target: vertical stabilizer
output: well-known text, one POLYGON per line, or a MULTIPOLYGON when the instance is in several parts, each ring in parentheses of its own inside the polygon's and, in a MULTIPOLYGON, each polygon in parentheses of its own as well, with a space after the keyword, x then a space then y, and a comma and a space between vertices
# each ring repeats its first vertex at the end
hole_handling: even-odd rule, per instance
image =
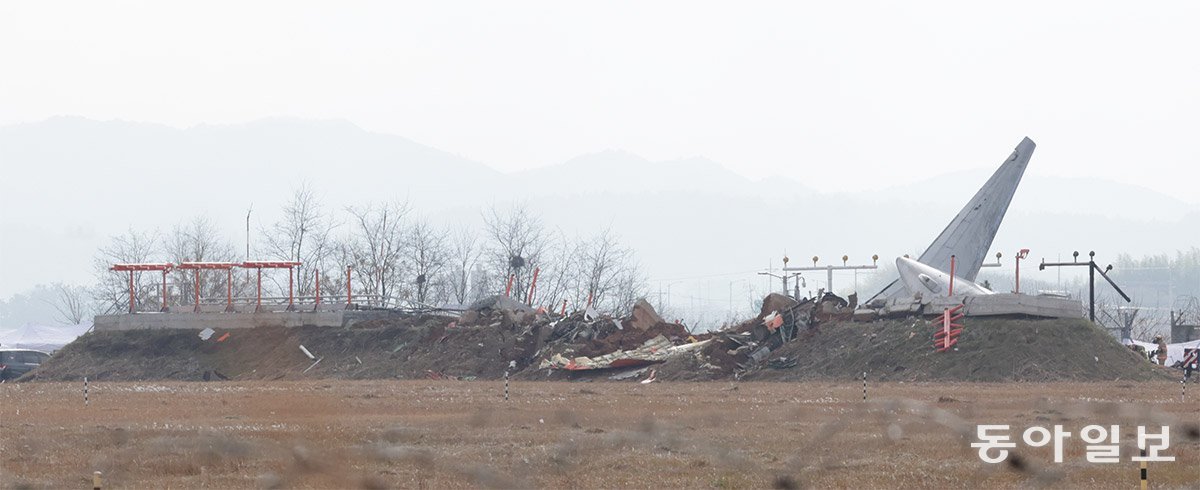
MULTIPOLYGON (((956 256, 956 275, 971 281, 975 280, 1036 146, 1027 136, 1018 145, 1009 157, 924 252, 918 261, 944 272, 950 271, 950 255, 956 256)), ((910 294, 899 280, 893 282, 872 298, 894 299, 910 294)))

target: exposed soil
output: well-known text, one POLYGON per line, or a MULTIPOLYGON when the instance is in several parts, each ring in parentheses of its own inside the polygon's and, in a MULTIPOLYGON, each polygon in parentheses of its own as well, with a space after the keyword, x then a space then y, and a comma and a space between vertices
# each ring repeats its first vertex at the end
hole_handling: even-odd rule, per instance
POLYGON ((932 339, 935 326, 925 319, 910 318, 866 323, 847 322, 822 326, 819 330, 771 351, 771 359, 785 358, 796 363, 794 367, 779 369, 763 366, 745 375, 745 379, 790 381, 812 379, 854 379, 867 372, 870 379, 904 381, 960 380, 965 381, 1098 381, 1168 379, 1178 373, 1153 365, 1118 342, 1109 334, 1084 319, 995 319, 967 318, 956 348, 944 353, 934 352, 932 339))
MULTIPOLYGON (((539 362, 559 352, 568 357, 595 356, 637 347, 660 334, 680 344, 690 341, 688 332, 678 324, 658 323, 646 329, 618 329, 614 320, 569 317, 558 321, 493 312, 475 316, 469 325, 444 316, 396 318, 363 323, 350 328, 306 327, 220 330, 208 341, 201 340, 193 329, 88 333, 62 349, 24 380, 173 380, 382 379, 459 378, 499 379, 507 372, 517 379, 604 379, 620 371, 604 370, 586 372, 537 370, 539 362), (320 362, 315 364, 299 348, 303 344, 320 362)), ((825 323, 776 348, 762 362, 747 362, 748 341, 726 335, 700 335, 711 340, 704 348, 675 356, 655 368, 660 379, 683 381, 735 379, 779 381, 858 379, 865 370, 871 379, 905 381, 959 380, 972 381, 1161 380, 1178 374, 1152 365, 1085 320, 967 319, 956 350, 944 353, 934 352, 931 337, 934 327, 925 319, 913 318, 862 323, 825 323), (740 348, 740 358, 731 353, 740 348)))
POLYGON ((0 488, 90 488, 93 470, 103 472, 103 488, 940 488, 1137 488, 1136 431, 1143 424, 1153 433, 1170 424, 1170 462, 1150 462, 1149 478, 1153 488, 1195 488, 1200 462, 1200 409, 1190 388, 1187 402, 1180 401, 1178 382, 1119 383, 870 383, 870 401, 863 403, 861 384, 853 380, 788 383, 568 383, 512 382, 509 402, 503 398, 503 383, 492 381, 315 381, 152 382, 92 382, 89 405, 83 405, 81 383, 0 383, 0 488), (1015 447, 1008 464, 984 464, 970 445, 976 424, 1010 424, 1015 447), (1089 424, 1119 425, 1120 463, 1088 463, 1079 431, 1089 424), (1021 442, 1022 429, 1059 424, 1073 436, 1064 440, 1064 463, 1055 463, 1051 446, 1033 448, 1021 442))

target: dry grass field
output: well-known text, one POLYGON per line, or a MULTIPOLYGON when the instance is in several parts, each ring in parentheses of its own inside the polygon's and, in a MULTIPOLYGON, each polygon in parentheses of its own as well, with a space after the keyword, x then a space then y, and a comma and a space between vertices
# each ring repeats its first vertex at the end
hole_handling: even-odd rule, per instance
POLYGON ((1085 488, 1137 488, 1136 425, 1172 425, 1171 463, 1150 463, 1151 488, 1196 488, 1200 485, 1199 388, 1181 403, 1179 383, 885 383, 869 385, 869 402, 863 403, 861 381, 839 383, 615 383, 513 382, 511 401, 503 401, 501 382, 419 381, 363 381, 92 383, 89 407, 83 404, 81 383, 0 384, 0 485, 6 488, 90 488, 92 471, 103 471, 105 488, 454 488, 458 487, 645 488, 848 488, 974 488, 1047 486, 1085 488), (970 446, 976 424, 1011 424, 1017 432, 1033 425, 1062 424, 1073 436, 1065 441, 1065 462, 1054 463, 1049 447, 1031 449, 1020 442, 1015 451, 1020 464, 987 465, 970 446), (1121 463, 1088 464, 1078 430, 1088 424, 1121 425, 1121 463))

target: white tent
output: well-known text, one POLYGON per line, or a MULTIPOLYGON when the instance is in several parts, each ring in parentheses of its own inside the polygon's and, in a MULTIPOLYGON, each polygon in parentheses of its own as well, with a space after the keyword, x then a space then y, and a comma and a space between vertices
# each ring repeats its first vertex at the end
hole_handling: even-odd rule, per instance
MULTIPOLYGON (((1170 366, 1183 361, 1186 350, 1195 349, 1200 349, 1200 339, 1191 341, 1171 344, 1167 344, 1167 361, 1166 365, 1170 366)), ((1148 353, 1158 349, 1158 345, 1151 342, 1145 342, 1136 340, 1126 339, 1125 344, 1130 346, 1130 343, 1138 345, 1144 348, 1148 353)))

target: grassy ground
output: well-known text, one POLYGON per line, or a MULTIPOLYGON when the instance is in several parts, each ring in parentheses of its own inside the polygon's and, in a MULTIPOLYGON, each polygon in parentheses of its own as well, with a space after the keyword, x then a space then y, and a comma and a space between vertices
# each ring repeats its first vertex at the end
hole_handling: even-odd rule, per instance
POLYGON ((326 380, 275 382, 253 381, 212 383, 150 382, 92 383, 89 406, 83 406, 81 383, 0 384, 0 487, 82 488, 90 484, 92 471, 103 471, 106 488, 223 488, 284 486, 289 488, 604 487, 762 488, 767 487, 963 488, 1022 487, 1040 484, 1080 488, 1131 488, 1138 484, 1134 444, 1137 425, 1172 425, 1170 454, 1176 462, 1149 464, 1153 488, 1195 488, 1200 481, 1199 386, 1181 403, 1179 383, 874 383, 864 404, 861 382, 747 383, 659 383, 647 384, 518 382, 512 385, 512 401, 504 402, 500 382, 326 380), (976 424, 1010 424, 1018 431, 1033 425, 1061 424, 1070 432, 1063 464, 1053 463, 1049 448, 1017 447, 1023 465, 983 465, 969 444, 976 424), (1121 425, 1121 463, 1086 463, 1079 429, 1088 424, 1121 425))

